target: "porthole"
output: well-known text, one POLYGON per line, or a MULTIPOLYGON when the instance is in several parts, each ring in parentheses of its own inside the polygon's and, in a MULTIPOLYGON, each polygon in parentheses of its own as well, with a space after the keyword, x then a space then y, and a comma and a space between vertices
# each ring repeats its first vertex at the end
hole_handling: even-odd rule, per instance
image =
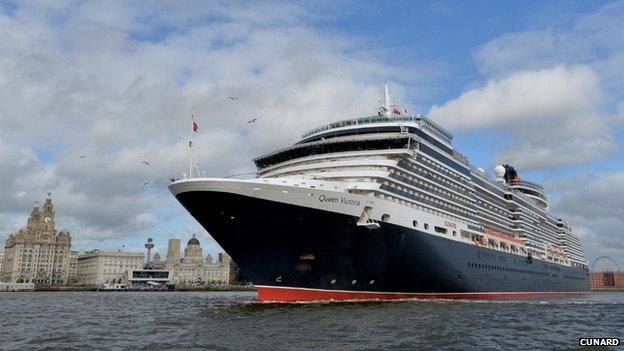
POLYGON ((352 280, 351 284, 353 285, 356 284, 357 280, 352 280))
POLYGON ((424 229, 427 230, 429 229, 429 226, 426 222, 424 225, 424 229))
POLYGON ((416 227, 418 227, 418 223, 415 219, 413 222, 413 226, 416 227))
POLYGON ((370 280, 369 283, 370 285, 374 284, 375 280, 370 280))

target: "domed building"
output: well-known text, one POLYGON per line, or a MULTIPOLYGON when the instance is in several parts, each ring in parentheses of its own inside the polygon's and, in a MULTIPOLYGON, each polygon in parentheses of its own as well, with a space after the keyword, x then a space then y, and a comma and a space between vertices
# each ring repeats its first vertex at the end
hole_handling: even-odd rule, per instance
POLYGON ((6 241, 1 281, 6 282, 30 282, 40 284, 66 284, 68 280, 70 260, 70 253, 71 237, 69 232, 65 230, 58 232, 55 226, 55 213, 51 198, 47 198, 42 208, 35 206, 32 211, 25 227, 21 229, 16 233, 10 235, 6 241))
POLYGON ((161 260, 159 253, 155 253, 152 260, 152 268, 155 269, 164 269, 165 265, 165 262, 161 260))
POLYGON ((184 251, 184 256, 183 261, 188 262, 201 263, 202 259, 202 249, 200 245, 199 240, 197 239, 195 234, 193 234, 191 239, 188 241, 187 246, 184 251))
POLYGON ((231 259, 225 254, 219 254, 219 258, 215 263, 209 254, 204 261, 202 255, 202 249, 200 243, 195 234, 193 234, 191 239, 188 240, 183 257, 179 259, 180 239, 170 239, 169 244, 166 262, 166 267, 170 271, 173 282, 185 285, 202 285, 207 283, 218 284, 228 284, 230 272, 229 273, 231 259))

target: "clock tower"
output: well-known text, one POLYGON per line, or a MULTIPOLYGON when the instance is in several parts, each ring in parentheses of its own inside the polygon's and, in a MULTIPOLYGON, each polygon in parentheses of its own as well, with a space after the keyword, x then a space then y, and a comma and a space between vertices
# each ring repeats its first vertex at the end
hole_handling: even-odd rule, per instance
POLYGON ((69 269, 69 251, 71 243, 71 237, 69 232, 65 230, 57 232, 55 225, 55 210, 49 192, 45 202, 41 209, 37 204, 32 210, 25 227, 21 229, 16 233, 10 235, 5 244, 5 257, 3 263, 2 281, 11 282, 31 282, 41 284, 67 284, 69 269))

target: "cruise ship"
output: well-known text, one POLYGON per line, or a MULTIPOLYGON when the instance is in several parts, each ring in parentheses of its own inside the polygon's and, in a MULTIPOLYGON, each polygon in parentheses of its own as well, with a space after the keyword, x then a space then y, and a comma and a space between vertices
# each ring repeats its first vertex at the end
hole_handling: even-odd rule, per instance
POLYGON ((542 186, 522 179, 512 165, 496 165, 493 179, 482 169, 474 167, 467 158, 453 147, 453 135, 430 119, 421 115, 407 115, 395 105, 386 85, 381 107, 376 115, 334 122, 307 132, 294 145, 253 159, 258 170, 254 179, 192 177, 191 172, 181 179, 173 179, 169 187, 174 196, 226 251, 256 286, 259 302, 280 302, 346 300, 535 298, 540 297, 578 296, 588 292, 588 267, 578 238, 566 221, 550 213, 548 198, 542 186))

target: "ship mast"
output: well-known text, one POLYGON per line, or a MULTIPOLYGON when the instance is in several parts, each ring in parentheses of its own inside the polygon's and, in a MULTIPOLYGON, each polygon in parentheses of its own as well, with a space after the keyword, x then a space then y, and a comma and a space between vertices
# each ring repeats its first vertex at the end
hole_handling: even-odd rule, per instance
POLYGON ((197 164, 193 147, 194 147, 194 134, 196 134, 198 129, 198 125, 195 121, 194 115, 191 115, 190 121, 189 142, 189 178, 193 178, 193 170, 195 170, 199 178, 201 175, 197 164))
POLYGON ((383 114, 387 117, 391 116, 391 99, 389 94, 389 90, 387 81, 385 81, 384 88, 383 114))

